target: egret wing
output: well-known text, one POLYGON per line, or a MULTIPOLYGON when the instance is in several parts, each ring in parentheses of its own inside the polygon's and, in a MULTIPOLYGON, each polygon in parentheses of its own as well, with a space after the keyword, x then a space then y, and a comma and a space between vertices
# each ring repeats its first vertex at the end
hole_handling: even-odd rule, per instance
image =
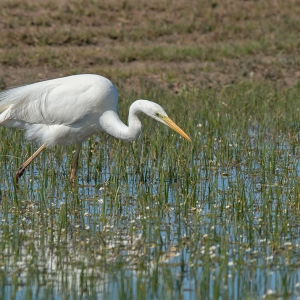
POLYGON ((18 87, 4 91, 0 93, 0 122, 7 120, 17 120, 33 124, 44 124, 48 125, 61 124, 70 125, 84 118, 90 114, 105 109, 113 104, 107 100, 113 86, 109 80, 103 86, 103 80, 98 81, 100 76, 86 75, 68 77, 55 79, 24 86, 18 87))

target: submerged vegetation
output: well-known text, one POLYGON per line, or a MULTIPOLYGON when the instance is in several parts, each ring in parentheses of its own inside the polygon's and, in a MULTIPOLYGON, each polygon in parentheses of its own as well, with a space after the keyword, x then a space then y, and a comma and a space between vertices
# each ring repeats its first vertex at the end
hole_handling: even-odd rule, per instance
MULTIPOLYGON (((197 97, 202 105, 202 111, 190 110, 185 125, 193 135, 193 146, 145 117, 143 137, 136 143, 126 143, 103 136, 90 138, 84 145, 77 186, 70 185, 68 179, 72 150, 58 147, 45 152, 25 174, 18 189, 13 187, 14 171, 22 159, 32 151, 31 146, 24 144, 23 135, 19 132, 2 129, 2 133, 13 137, 14 143, 2 142, 3 155, 1 161, 2 250, 1 263, 2 267, 3 293, 26 294, 45 297, 50 295, 79 297, 108 295, 120 298, 155 298, 164 293, 169 300, 178 297, 217 297, 236 298, 261 296, 271 293, 279 297, 288 297, 299 292, 298 278, 299 242, 299 152, 297 123, 293 121, 299 113, 296 108, 290 112, 290 108, 299 98, 299 91, 293 89, 284 92, 264 87, 239 87, 228 90, 220 96, 216 91, 187 91, 185 95, 175 96, 169 108, 177 121, 185 108, 182 101, 197 97), (257 95, 270 100, 259 106, 257 95)), ((167 95, 157 92, 167 106, 167 95)))
POLYGON ((191 1, 191 7, 184 2, 145 1, 73 1, 63 4, 57 1, 4 1, 0 3, 1 25, 5 33, 0 42, 1 86, 4 87, 72 73, 97 73, 110 77, 120 90, 120 116, 125 122, 130 102, 139 98, 156 101, 164 107, 172 119, 190 135, 193 143, 189 143, 171 131, 147 118, 143 118, 143 136, 134 143, 123 142, 101 133, 90 138, 84 143, 79 168, 78 180, 73 186, 68 180, 74 147, 54 147, 43 152, 24 174, 17 187, 13 181, 15 169, 39 146, 25 141, 23 132, 1 127, 0 155, 0 233, 0 299, 85 299, 191 299, 296 298, 300 296, 299 266, 300 256, 299 225, 299 156, 300 104, 299 63, 297 28, 300 5, 296 1, 237 2, 235 6, 228 0, 223 5, 209 1, 191 1))

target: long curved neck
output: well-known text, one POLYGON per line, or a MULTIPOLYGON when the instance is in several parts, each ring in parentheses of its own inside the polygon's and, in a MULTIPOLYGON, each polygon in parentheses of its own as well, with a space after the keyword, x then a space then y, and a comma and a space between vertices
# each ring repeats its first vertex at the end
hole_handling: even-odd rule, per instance
POLYGON ((128 127, 123 123, 116 112, 112 110, 104 112, 100 119, 100 125, 102 130, 111 135, 119 139, 131 141, 136 140, 140 136, 141 132, 142 125, 138 115, 141 111, 139 103, 139 99, 138 101, 133 102, 129 109, 128 122, 128 127))

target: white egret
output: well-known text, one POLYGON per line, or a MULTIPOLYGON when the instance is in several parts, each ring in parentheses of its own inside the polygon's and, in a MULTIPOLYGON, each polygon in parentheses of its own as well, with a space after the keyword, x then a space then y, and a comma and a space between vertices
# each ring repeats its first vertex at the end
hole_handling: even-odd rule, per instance
POLYGON ((137 100, 130 106, 127 126, 121 121, 117 113, 118 107, 118 93, 112 82, 106 78, 98 75, 86 74, 81 74, 44 81, 0 91, 0 125, 12 128, 26 129, 26 138, 30 140, 38 140, 42 144, 36 152, 17 169, 16 176, 17 181, 25 169, 38 155, 44 148, 55 145, 68 145, 77 142, 77 146, 71 171, 71 179, 75 178, 82 142, 89 136, 99 131, 103 131, 119 139, 130 141, 137 139, 141 132, 141 123, 138 115, 143 112, 150 117, 170 127, 186 139, 191 141, 188 135, 173 122, 161 106, 148 100, 137 100))

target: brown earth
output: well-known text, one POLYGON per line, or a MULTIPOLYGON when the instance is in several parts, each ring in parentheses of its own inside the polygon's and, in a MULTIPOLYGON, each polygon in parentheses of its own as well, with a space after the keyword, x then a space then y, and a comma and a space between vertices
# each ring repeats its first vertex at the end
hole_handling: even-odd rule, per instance
POLYGON ((159 85, 163 88, 176 92, 186 87, 212 87, 221 88, 226 85, 255 81, 268 84, 275 84, 281 87, 298 85, 300 81, 300 1, 293 0, 281 1, 276 0, 256 1, 229 0, 219 1, 202 0, 180 1, 157 0, 149 1, 121 1, 49 0, 3 0, 0 5, 0 88, 17 85, 60 76, 78 73, 96 73, 105 75, 122 85, 138 88, 146 82, 159 85))

